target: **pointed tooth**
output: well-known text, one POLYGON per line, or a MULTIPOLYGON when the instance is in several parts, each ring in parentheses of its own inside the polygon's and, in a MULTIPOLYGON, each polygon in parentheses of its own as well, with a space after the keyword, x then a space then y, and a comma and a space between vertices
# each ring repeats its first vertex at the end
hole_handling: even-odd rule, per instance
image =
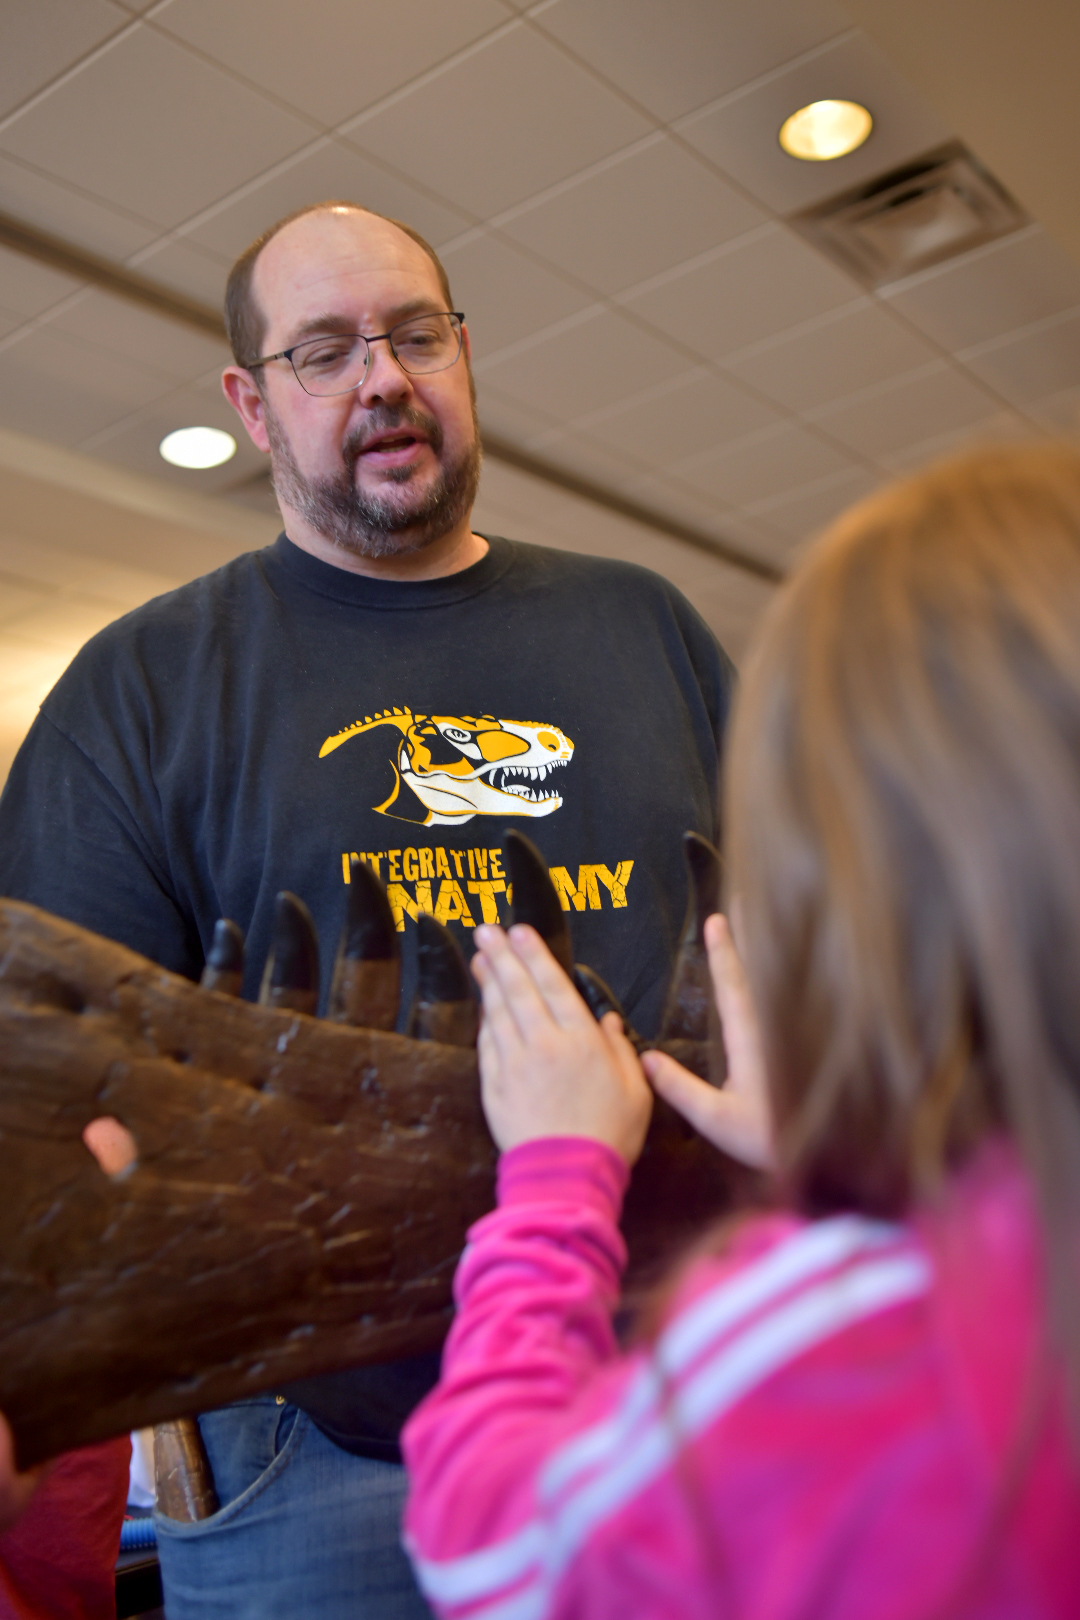
POLYGON ((693 833, 686 833, 683 843, 689 878, 689 894, 684 926, 678 949, 661 1027, 661 1038, 708 1041, 719 1050, 717 1019, 704 941, 704 921, 719 908, 722 864, 718 851, 704 839, 693 833))
POLYGON ((444 1044, 467 1047, 475 1044, 479 1019, 477 1003, 473 995, 470 975, 460 946, 445 927, 428 914, 421 912, 417 922, 417 986, 408 1021, 407 1033, 415 1039, 440 1041, 444 1044))
POLYGON ((692 939, 704 947, 704 925, 708 917, 719 910, 723 863, 719 851, 704 838, 692 832, 684 834, 683 845, 690 878, 690 896, 683 934, 683 940, 692 939))
POLYGON ((265 966, 259 996, 259 1004, 314 1014, 318 998, 319 978, 319 956, 317 935, 311 915, 305 904, 290 891, 280 891, 276 900, 272 944, 265 966))
POLYGON ((382 883, 368 864, 353 856, 351 863, 346 915, 333 974, 327 1016, 332 1020, 374 1029, 392 1030, 396 1022, 400 992, 400 947, 392 913, 382 883))
POLYGON ((216 922, 212 942, 200 980, 201 988, 232 996, 240 995, 244 961, 244 935, 237 925, 229 919, 221 918, 216 922))
POLYGON ((598 1022, 610 1011, 615 1011, 622 1021, 624 1030, 628 1038, 638 1051, 644 1050, 647 1044, 630 1025, 619 999, 603 979, 588 967, 578 963, 573 967, 573 983, 598 1022))
POLYGON ((528 924, 536 930, 564 971, 571 973, 573 964, 569 928, 543 858, 532 841, 515 829, 507 829, 503 839, 513 892, 512 914, 514 922, 528 924))

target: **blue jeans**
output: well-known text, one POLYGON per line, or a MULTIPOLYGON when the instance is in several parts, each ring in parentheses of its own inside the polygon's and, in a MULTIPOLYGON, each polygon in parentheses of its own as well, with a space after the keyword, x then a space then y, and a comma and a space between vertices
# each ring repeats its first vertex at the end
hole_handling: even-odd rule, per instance
POLYGON ((155 1515, 167 1620, 407 1620, 431 1620, 400 1544, 400 1521, 406 1486, 404 1470, 396 1464, 352 1456, 331 1443, 302 1412, 268 1394, 203 1415, 199 1420, 221 1506, 209 1519, 190 1524, 155 1515))

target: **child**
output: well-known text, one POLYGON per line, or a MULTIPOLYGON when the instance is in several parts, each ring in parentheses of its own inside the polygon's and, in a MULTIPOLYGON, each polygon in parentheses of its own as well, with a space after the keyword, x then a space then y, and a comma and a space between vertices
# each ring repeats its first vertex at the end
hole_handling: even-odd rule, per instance
POLYGON ((412 1485, 406 1535, 423 1590, 439 1613, 471 1620, 727 1616, 839 1620, 1080 1615, 1080 1220, 1080 453, 1048 447, 992 451, 940 467, 866 502, 834 526, 777 597, 743 682, 728 765, 728 867, 746 981, 720 918, 708 927, 731 1078, 717 1093, 655 1053, 644 1058, 653 1086, 716 1142, 775 1168, 776 1208, 724 1228, 669 1283, 658 1332, 621 1355, 610 1327, 624 1254, 618 1227, 621 1197, 647 1128, 651 1094, 614 1015, 597 1027, 532 930, 477 929, 484 1104, 501 1156, 498 1209, 474 1227, 456 1279, 457 1317, 444 1354, 442 1382, 409 1422, 403 1442, 412 1485))

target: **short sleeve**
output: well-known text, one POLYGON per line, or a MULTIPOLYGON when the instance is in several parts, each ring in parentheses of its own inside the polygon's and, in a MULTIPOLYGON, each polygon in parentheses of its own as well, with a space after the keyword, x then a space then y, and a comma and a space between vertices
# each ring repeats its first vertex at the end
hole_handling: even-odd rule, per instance
POLYGON ((0 804, 0 892, 9 897, 29 902, 135 950, 173 971, 196 978, 203 962, 202 949, 193 921, 183 916, 166 874, 119 793, 82 749, 41 712, 14 761, 0 804))

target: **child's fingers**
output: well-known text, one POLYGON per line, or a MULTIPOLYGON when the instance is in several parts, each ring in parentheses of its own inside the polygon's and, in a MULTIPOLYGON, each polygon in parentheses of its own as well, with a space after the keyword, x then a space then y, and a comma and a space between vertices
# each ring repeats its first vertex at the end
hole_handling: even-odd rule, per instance
POLYGON ((507 934, 500 928, 487 924, 476 930, 477 955, 482 959, 475 973, 484 998, 485 1014, 490 1000, 493 1011, 497 1007, 501 1018, 509 1017, 515 1025, 519 1038, 528 1042, 552 1019, 545 1000, 535 983, 527 966, 510 946, 507 934))
POLYGON ((564 1028, 584 1027, 593 1020, 578 991, 535 930, 525 925, 515 925, 508 934, 509 948, 527 971, 534 987, 543 1000, 551 1016, 564 1028))
POLYGON ((734 943, 727 918, 719 913, 707 919, 705 927, 705 941, 711 977, 721 1017, 725 1024, 732 1016, 737 1020, 744 1017, 749 1007, 749 990, 743 966, 734 943))
POLYGON ((486 1035, 486 1050, 495 1054, 501 1064, 507 1062, 521 1046, 522 1038, 512 1008, 505 995, 501 978, 486 953, 478 950, 472 960, 472 972, 480 988, 483 1013, 480 1035, 486 1035))
POLYGON ((652 1051, 643 1054, 642 1065, 655 1090, 702 1135, 714 1145, 755 1168, 768 1168, 773 1162, 770 1127, 767 1113, 756 1100, 709 1084, 693 1074, 665 1053, 652 1051))

